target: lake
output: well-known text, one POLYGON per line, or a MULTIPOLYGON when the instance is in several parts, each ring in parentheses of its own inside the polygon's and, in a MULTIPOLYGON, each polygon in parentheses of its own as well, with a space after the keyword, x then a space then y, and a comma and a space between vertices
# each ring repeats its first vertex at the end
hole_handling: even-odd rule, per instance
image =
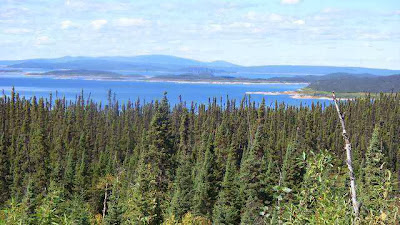
MULTIPOLYGON (((0 89, 9 94, 13 86, 20 95, 29 98, 32 96, 39 96, 48 97, 50 93, 61 97, 65 96, 68 100, 74 100, 83 90, 85 97, 90 96, 94 101, 106 103, 108 90, 112 90, 119 102, 134 101, 140 98, 142 102, 148 102, 160 99, 165 91, 168 93, 168 98, 172 105, 179 103, 179 96, 189 105, 192 101, 196 103, 208 103, 209 99, 215 97, 224 101, 229 97, 229 99, 236 99, 239 105, 240 100, 246 95, 246 92, 271 92, 292 91, 306 86, 303 84, 204 84, 161 82, 121 81, 88 80, 68 79, 60 79, 37 77, 28 77, 22 74, 16 73, 0 73, 0 89)), ((266 104, 273 106, 275 101, 282 102, 291 105, 310 105, 317 102, 329 104, 330 100, 302 99, 293 99, 286 95, 275 95, 271 96, 261 95, 251 95, 251 99, 257 102, 261 101, 263 97, 266 99, 266 104)))

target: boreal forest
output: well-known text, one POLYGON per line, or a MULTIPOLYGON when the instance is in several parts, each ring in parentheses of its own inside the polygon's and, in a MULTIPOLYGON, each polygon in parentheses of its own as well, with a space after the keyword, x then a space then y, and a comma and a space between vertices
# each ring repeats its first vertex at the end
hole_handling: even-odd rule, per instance
POLYGON ((248 95, 242 101, 210 99, 208 104, 184 103, 170 105, 166 95, 159 101, 144 103, 140 100, 122 103, 117 101, 109 93, 109 101, 105 103, 94 102, 82 94, 72 101, 50 95, 46 98, 23 98, 15 90, 9 95, 3 95, 0 100, 0 224, 242 224, 399 224, 400 192, 400 94, 383 94, 373 99, 367 95, 351 101, 340 101, 340 106, 352 147, 352 155, 359 210, 359 216, 353 212, 344 140, 338 114, 333 104, 322 105, 292 106, 283 103, 268 105, 253 102, 248 95))

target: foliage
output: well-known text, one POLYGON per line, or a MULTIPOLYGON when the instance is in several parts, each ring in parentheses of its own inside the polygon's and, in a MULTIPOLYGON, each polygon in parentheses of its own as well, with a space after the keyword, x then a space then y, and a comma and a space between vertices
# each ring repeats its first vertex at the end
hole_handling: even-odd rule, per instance
POLYGON ((123 104, 116 101, 110 91, 109 102, 105 105, 77 96, 76 101, 54 100, 33 97, 29 99, 21 98, 14 91, 10 96, 0 96, 0 224, 239 224, 351 224, 353 221, 362 224, 396 224, 399 220, 398 204, 399 200, 400 160, 400 94, 380 95, 374 100, 370 96, 352 101, 341 102, 340 107, 345 113, 346 126, 351 139, 358 195, 362 203, 360 218, 354 221, 349 195, 347 169, 344 160, 343 141, 336 111, 332 105, 288 106, 283 103, 267 107, 264 100, 259 106, 246 97, 239 103, 232 100, 219 104, 217 99, 211 99, 207 105, 193 103, 187 108, 183 102, 171 107, 165 95, 162 100, 143 104, 140 100, 123 104))

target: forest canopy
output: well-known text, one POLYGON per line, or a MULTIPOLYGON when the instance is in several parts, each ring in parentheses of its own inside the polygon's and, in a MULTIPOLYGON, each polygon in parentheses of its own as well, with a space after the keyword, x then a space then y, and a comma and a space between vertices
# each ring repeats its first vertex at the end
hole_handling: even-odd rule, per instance
MULTIPOLYGON (((334 105, 313 104, 308 106, 292 106, 276 102, 273 107, 266 107, 264 100, 259 105, 246 96, 239 103, 232 99, 220 104, 216 99, 210 99, 209 104, 181 103, 171 107, 165 94, 161 100, 142 105, 140 101, 121 103, 110 97, 106 106, 78 95, 75 101, 69 101, 64 98, 24 98, 14 91, 9 96, 3 95, 0 100, 0 224, 285 224, 351 224, 354 220, 349 193, 348 178, 342 132, 334 105)), ((350 101, 340 101, 353 149, 353 162, 361 206, 358 224, 399 224, 400 134, 400 94, 382 94, 374 99, 368 96, 350 101)))

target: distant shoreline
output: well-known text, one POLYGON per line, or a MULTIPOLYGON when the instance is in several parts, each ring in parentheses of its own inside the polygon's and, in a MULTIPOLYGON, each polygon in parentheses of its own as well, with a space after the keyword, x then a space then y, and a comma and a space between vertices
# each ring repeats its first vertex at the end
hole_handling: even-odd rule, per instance
MULTIPOLYGON (((291 91, 273 92, 246 92, 246 94, 265 95, 289 95, 290 98, 295 99, 307 99, 326 100, 333 100, 333 98, 328 96, 317 96, 308 94, 304 92, 301 91, 303 90, 299 90, 297 91, 291 91)), ((338 100, 353 100, 353 98, 338 98, 338 100)))
POLYGON ((33 77, 49 77, 53 79, 70 79, 81 80, 104 81, 119 81, 154 82, 159 82, 157 83, 166 82, 172 83, 193 84, 215 84, 238 85, 258 85, 256 84, 265 85, 277 84, 290 85, 307 85, 310 83, 294 82, 266 81, 262 81, 259 79, 254 79, 254 81, 251 79, 243 79, 243 81, 233 78, 230 80, 217 80, 205 79, 201 80, 169 79, 160 79, 152 77, 132 77, 124 75, 118 76, 101 76, 85 75, 87 76, 71 75, 48 74, 42 73, 25 73, 26 76, 33 77))
POLYGON ((195 84, 230 84, 234 85, 238 84, 247 85, 268 84, 276 84, 295 85, 306 85, 309 83, 304 83, 292 82, 294 83, 286 82, 270 82, 272 81, 266 82, 261 82, 253 81, 255 82, 243 81, 222 81, 202 80, 197 81, 179 80, 171 80, 165 79, 167 80, 159 79, 144 79, 139 81, 152 82, 163 82, 176 83, 195 84))

